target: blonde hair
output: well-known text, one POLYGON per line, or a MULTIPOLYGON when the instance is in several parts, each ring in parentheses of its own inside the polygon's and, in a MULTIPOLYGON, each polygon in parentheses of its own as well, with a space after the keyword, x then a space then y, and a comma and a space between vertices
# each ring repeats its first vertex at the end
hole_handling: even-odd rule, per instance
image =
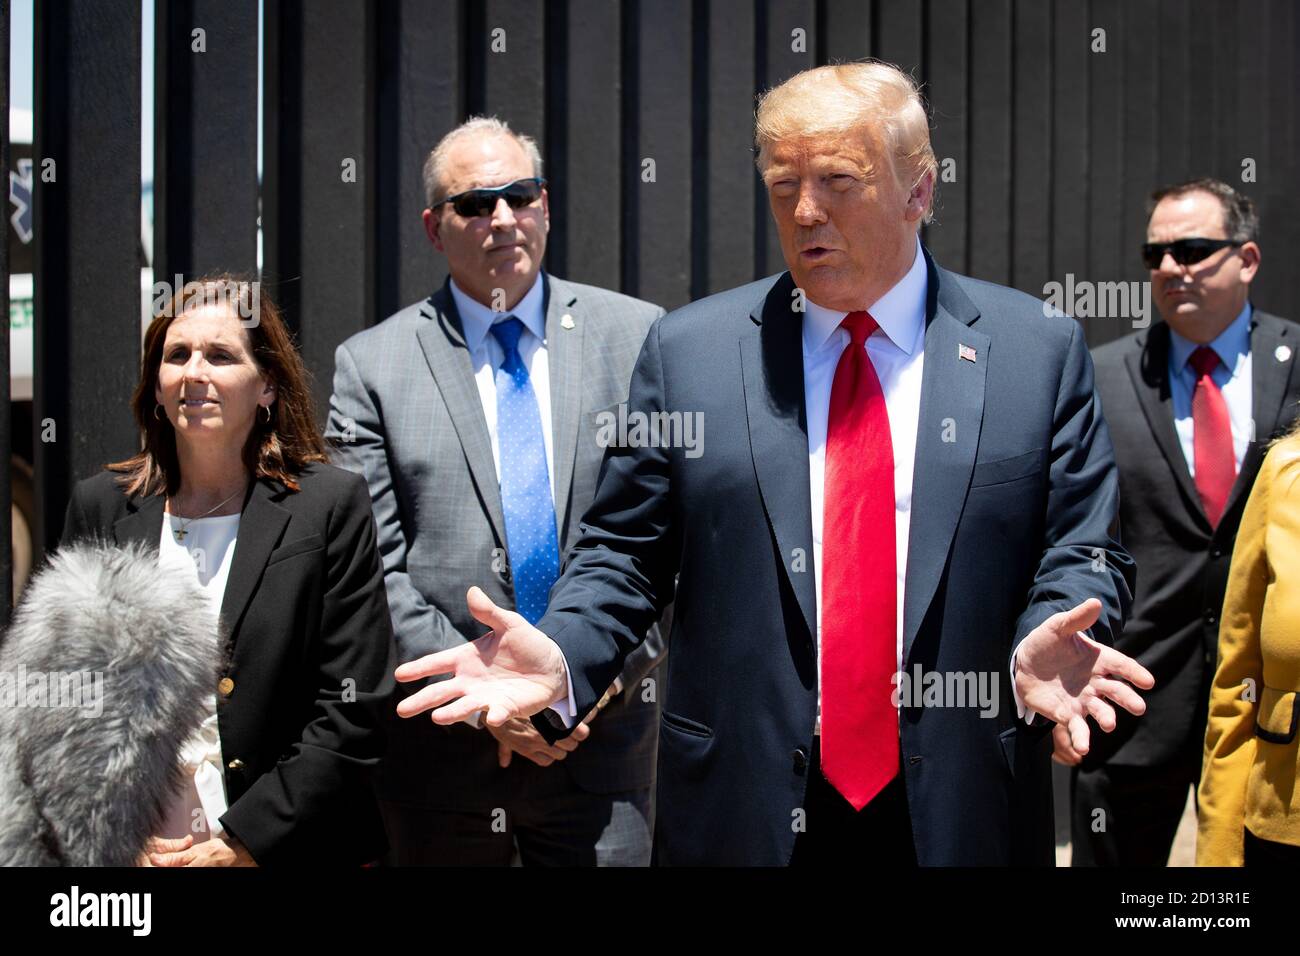
MULTIPOLYGON (((816 137, 871 130, 882 138, 893 161, 895 178, 910 190, 922 182, 927 174, 937 177, 938 164, 931 145, 928 116, 918 88, 910 76, 896 66, 878 60, 821 66, 797 74, 761 96, 756 113, 755 127, 756 163, 761 174, 770 163, 771 146, 788 138, 816 137)), ((928 223, 932 218, 933 190, 923 220, 928 223)))
POLYGON ((1280 445, 1288 450, 1300 453, 1300 416, 1297 416, 1288 431, 1278 437, 1271 442, 1268 447, 1272 447, 1280 445))
POLYGON ((532 137, 511 129, 507 122, 492 116, 473 116, 450 131, 441 139, 430 153, 423 167, 423 183, 427 206, 432 207, 442 188, 443 180, 443 168, 450 149, 460 140, 479 135, 496 135, 512 138, 520 145, 530 160, 534 177, 541 177, 543 161, 537 143, 532 137))

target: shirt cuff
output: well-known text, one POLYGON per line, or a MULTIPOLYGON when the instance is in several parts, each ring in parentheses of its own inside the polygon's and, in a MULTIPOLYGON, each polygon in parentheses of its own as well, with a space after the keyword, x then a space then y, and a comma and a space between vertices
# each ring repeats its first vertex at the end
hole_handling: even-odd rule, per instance
POLYGON ((1011 685, 1013 696, 1017 709, 1018 717, 1025 720, 1027 725, 1032 725, 1035 716, 1035 712, 1027 709, 1018 691, 1015 678, 1016 674, 1018 650, 1013 656, 1010 664, 1011 681, 1011 685))
MULTIPOLYGON (((566 729, 572 729, 576 721, 576 709, 573 703, 574 694, 570 671, 562 650, 560 649, 561 658, 564 666, 566 681, 567 692, 565 696, 551 705, 549 709, 553 711, 566 729)), ((556 644, 557 650, 560 645, 556 644)))

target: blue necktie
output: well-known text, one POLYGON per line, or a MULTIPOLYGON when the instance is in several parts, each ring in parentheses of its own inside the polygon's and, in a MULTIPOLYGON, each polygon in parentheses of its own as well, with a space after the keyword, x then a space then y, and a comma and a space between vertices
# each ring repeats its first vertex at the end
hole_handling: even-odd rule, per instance
POLYGON ((517 611, 534 625, 545 613, 550 589, 559 575, 559 555, 555 512, 551 492, 539 406, 517 344, 525 327, 519 319, 511 317, 492 325, 491 331, 506 355, 495 374, 498 446, 500 461, 500 486, 517 611))

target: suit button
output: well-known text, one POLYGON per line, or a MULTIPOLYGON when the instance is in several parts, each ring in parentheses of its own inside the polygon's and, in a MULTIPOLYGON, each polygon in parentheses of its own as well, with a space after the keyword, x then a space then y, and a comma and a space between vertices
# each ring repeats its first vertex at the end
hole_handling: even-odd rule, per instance
POLYGON ((796 748, 792 753, 792 759, 793 769, 796 774, 801 775, 805 773, 808 763, 808 756, 806 751, 802 748, 796 748))
POLYGON ((1222 549, 1216 548, 1212 550, 1211 555, 1212 558, 1217 559, 1221 558, 1223 555, 1222 549))
POLYGON ((218 688, 219 694, 223 697, 229 697, 233 691, 234 687, 234 682, 232 678, 228 677, 222 677, 218 684, 218 688))
POLYGON ((1212 625, 1215 624, 1217 619, 1215 614, 1211 610, 1207 609, 1205 613, 1205 619, 1207 623, 1212 625))
POLYGON ((244 763, 240 758, 235 758, 228 762, 228 769, 233 770, 242 770, 244 767, 244 763))

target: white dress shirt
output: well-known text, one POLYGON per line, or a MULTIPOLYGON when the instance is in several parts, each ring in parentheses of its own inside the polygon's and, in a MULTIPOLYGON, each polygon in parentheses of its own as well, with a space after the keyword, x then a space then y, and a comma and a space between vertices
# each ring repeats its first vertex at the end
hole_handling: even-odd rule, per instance
MULTIPOLYGON (((918 242, 912 266, 902 279, 867 310, 880 326, 864 344, 884 394, 893 448, 896 558, 896 670, 902 670, 905 581, 909 536, 913 472, 919 417, 924 356, 925 305, 927 286, 925 262, 918 242)), ((832 385, 839 360, 850 343, 850 334, 839 325, 848 313, 827 309, 808 300, 802 332, 805 402, 808 430, 813 556, 817 610, 817 658, 821 662, 822 590, 825 448, 832 385)), ((820 729, 821 693, 819 670, 817 733, 820 729)))
POLYGON ((458 287, 454 279, 450 281, 451 293, 461 320, 487 425, 498 482, 500 478, 500 456, 497 426, 496 373, 505 359, 504 349, 490 331, 491 325, 512 317, 519 319, 526 329, 518 341, 518 350, 528 372, 540 413, 548 474, 553 502, 554 486, 553 444, 547 351, 545 339, 544 292, 543 276, 540 269, 533 285, 512 310, 497 312, 470 297, 458 287))
MULTIPOLYGON (((1220 389, 1229 413, 1236 470, 1240 471, 1241 464, 1253 435, 1252 406, 1252 358, 1250 346, 1250 326, 1251 306, 1248 301, 1237 318, 1208 345, 1220 357, 1220 363, 1210 376, 1220 389)), ((1171 344, 1169 358, 1172 403, 1175 427, 1190 475, 1195 478, 1194 439, 1192 404, 1197 375, 1189 360, 1197 345, 1170 328, 1171 344)))
MULTIPOLYGON (((521 321, 525 330, 519 339, 517 347, 528 374, 536 399, 541 420, 545 454, 553 507, 555 491, 554 480, 555 476, 548 362, 545 332, 544 291, 543 273, 539 270, 533 284, 512 310, 498 312, 470 297, 451 278, 450 290, 460 318, 490 439, 492 454, 499 485, 501 469, 501 460, 497 421, 496 373, 506 358, 504 350, 491 331, 491 326, 512 317, 521 321)), ((476 713, 462 721, 476 728, 481 727, 481 716, 476 713)))
MULTIPOLYGON (((182 747, 181 758, 185 768, 183 788, 168 805, 160 836, 175 839, 190 835, 196 844, 224 834, 219 819, 228 808, 217 713, 216 693, 204 700, 205 715, 201 725, 182 747)), ((210 599, 207 612, 217 621, 235 549, 241 515, 215 516, 183 521, 168 513, 164 513, 159 542, 159 564, 174 564, 192 571, 210 599), (184 524, 185 542, 179 542, 175 534, 184 524)), ((178 613, 190 613, 189 609, 178 609, 178 613)))
MULTIPOLYGON (((896 537, 896 661, 901 672, 904 625, 903 615, 913 476, 922 387, 927 280, 926 267, 918 237, 912 266, 900 281, 867 309, 880 327, 864 343, 885 397, 893 448, 896 537)), ((824 507, 825 447, 832 384, 840 356, 851 341, 849 332, 839 327, 847 312, 828 309, 809 300, 803 321, 802 336, 805 400, 808 434, 814 574, 817 605, 817 657, 820 665, 822 606, 821 580, 824 507)), ((577 715, 572 700, 572 679, 568 675, 568 695, 551 707, 569 727, 577 715)), ((1013 694, 1021 717, 1026 714, 1014 689, 1014 661, 1011 668, 1013 694)), ((814 732, 820 732, 821 693, 819 668, 817 723, 814 732)))

